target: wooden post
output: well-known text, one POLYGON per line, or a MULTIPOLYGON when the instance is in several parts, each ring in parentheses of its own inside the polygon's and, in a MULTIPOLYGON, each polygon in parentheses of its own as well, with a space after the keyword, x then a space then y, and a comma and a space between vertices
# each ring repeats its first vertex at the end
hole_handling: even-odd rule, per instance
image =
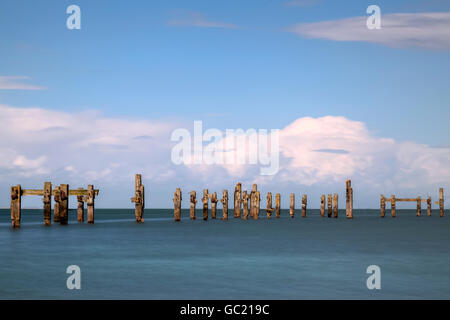
POLYGON ((321 195, 321 200, 320 213, 321 217, 325 217, 325 195, 321 195))
POLYGON ((191 191, 190 196, 190 219, 192 220, 196 220, 196 216, 195 212, 197 200, 196 199, 196 191, 191 191))
POLYGON ((234 199, 234 218, 240 218, 241 216, 241 203, 242 195, 241 190, 242 192, 242 186, 240 182, 237 184, 235 188, 234 199))
MULTIPOLYGON (((80 222, 84 222, 84 199, 82 195, 77 195, 77 200, 78 204, 77 211, 77 221, 80 222)), ((81 188, 77 189, 80 190, 84 190, 81 188)))
POLYGON ((292 193, 290 195, 290 217, 293 218, 294 218, 295 212, 295 195, 296 194, 292 193))
POLYGON ((11 187, 11 214, 12 228, 20 228, 21 214, 21 200, 22 192, 21 187, 22 186, 19 185, 11 187))
POLYGON ((258 219, 256 211, 258 210, 256 209, 257 203, 257 185, 255 184, 252 185, 252 190, 250 196, 250 216, 254 219, 258 219))
POLYGON ((330 194, 328 194, 327 212, 328 218, 332 217, 332 195, 330 194))
POLYGON ((135 202, 135 218, 137 223, 141 223, 144 222, 143 213, 144 213, 145 205, 145 192, 144 187, 142 184, 142 178, 141 174, 136 174, 135 177, 135 197, 131 198, 131 202, 135 202))
POLYGON ((174 204, 174 219, 177 223, 178 222, 181 220, 181 205, 182 197, 181 190, 180 188, 176 188, 176 191, 175 191, 173 200, 174 204))
POLYGON ((421 198, 420 195, 417 199, 417 205, 416 216, 420 217, 421 215, 421 198))
POLYGON ((351 186, 351 180, 346 180, 346 216, 348 219, 352 219, 353 217, 353 190, 351 186))
POLYGON ((247 192, 246 190, 242 192, 243 210, 243 218, 244 220, 248 220, 249 212, 249 201, 250 197, 247 192))
POLYGON ((228 192, 227 190, 223 190, 223 196, 221 200, 223 207, 223 215, 222 220, 228 220, 228 192))
POLYGON ((302 197, 302 217, 305 218, 307 214, 306 215, 307 205, 307 196, 305 193, 302 197))
POLYGON ((208 220, 208 206, 209 202, 208 189, 204 189, 203 192, 202 202, 203 204, 203 220, 206 221, 208 220))
POLYGON ((216 192, 214 192, 211 196, 211 217, 212 219, 216 219, 217 207, 217 203, 218 201, 216 192))
POLYGON ((381 195, 380 198, 380 205, 381 217, 384 218, 385 216, 385 212, 386 204, 384 195, 381 195))
POLYGON ((443 188, 440 188, 439 191, 439 201, 440 213, 440 217, 444 217, 444 193, 443 188))
POLYGON ((60 186, 56 186, 55 188, 54 201, 55 201, 54 206, 53 222, 58 223, 60 222, 60 186))
POLYGON ((51 225, 51 204, 52 190, 52 186, 51 182, 45 182, 44 185, 43 194, 44 214, 43 213, 44 219, 44 225, 49 226, 51 225))
POLYGON ((394 195, 392 195, 391 198, 391 213, 393 218, 397 217, 396 216, 396 200, 394 195))
POLYGON ((334 194, 333 203, 333 214, 334 218, 338 218, 338 194, 336 193, 334 194))
POLYGON ((432 202, 431 197, 428 197, 427 200, 427 216, 431 216, 431 208, 432 202))
POLYGON ((275 197, 275 206, 276 218, 279 218, 280 216, 280 193, 277 193, 275 197))
POLYGON ((259 219, 260 209, 260 193, 258 190, 256 193, 256 219, 259 219))
POLYGON ((270 219, 273 211, 272 204, 272 194, 273 193, 269 192, 267 194, 267 199, 266 214, 268 219, 270 219))
POLYGON ((68 215, 69 195, 69 185, 67 184, 61 184, 60 187, 60 224, 63 225, 67 225, 68 223, 68 215))
POLYGON ((92 185, 88 185, 87 193, 88 193, 86 200, 87 204, 87 220, 88 224, 94 224, 95 220, 95 193, 94 186, 92 185))

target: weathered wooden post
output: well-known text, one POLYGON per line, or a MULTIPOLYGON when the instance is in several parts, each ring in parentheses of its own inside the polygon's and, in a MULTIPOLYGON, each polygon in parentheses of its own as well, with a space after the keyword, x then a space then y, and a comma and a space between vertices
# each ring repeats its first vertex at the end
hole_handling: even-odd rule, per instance
POLYGON ((227 190, 223 190, 223 196, 221 200, 223 207, 223 215, 222 220, 228 220, 228 192, 227 190))
POLYGON ((290 217, 293 218, 294 218, 295 212, 295 195, 296 194, 292 193, 290 195, 290 217))
POLYGON ((175 191, 173 200, 174 204, 174 219, 177 223, 178 222, 181 220, 181 205, 182 197, 181 190, 180 188, 176 188, 176 191, 175 191))
POLYGON ((386 201, 384 195, 381 195, 380 198, 380 205, 381 217, 384 218, 385 216, 386 201))
POLYGON ((417 205, 416 216, 420 217, 421 215, 421 198, 420 195, 417 199, 417 205))
POLYGON ((246 190, 242 192, 243 210, 243 218, 244 220, 248 220, 249 212, 249 201, 250 197, 247 192, 246 190))
MULTIPOLYGON (((80 222, 84 222, 84 199, 83 195, 79 194, 81 195, 77 195, 77 204, 78 202, 77 211, 77 221, 80 222)), ((83 189, 81 188, 77 189, 80 191, 83 191, 83 189)))
POLYGON ((94 186, 92 185, 88 185, 86 202, 87 204, 87 223, 90 224, 94 224, 95 220, 95 193, 94 186))
POLYGON ((255 208, 256 214, 256 219, 259 219, 260 209, 260 200, 261 200, 260 196, 260 192, 258 190, 256 193, 256 210, 255 208))
POLYGON ((11 187, 11 214, 12 228, 20 228, 21 214, 21 198, 22 194, 21 185, 19 185, 11 187))
POLYGON ((431 197, 428 197, 427 200, 427 216, 431 216, 431 210, 432 202, 431 197))
POLYGON ((43 194, 44 214, 43 213, 44 219, 44 223, 47 227, 51 225, 51 204, 52 190, 52 186, 51 182, 45 182, 44 185, 43 194))
POLYGON ((339 194, 335 193, 333 199, 333 214, 334 218, 338 218, 338 195, 339 194))
POLYGON ((320 213, 321 217, 325 217, 325 195, 321 195, 321 200, 320 213))
POLYGON ((196 191, 191 191, 190 196, 190 219, 192 220, 196 220, 196 216, 195 212, 197 200, 196 199, 196 191))
POLYGON ((279 218, 280 216, 280 193, 277 193, 275 197, 275 208, 276 218, 279 218))
POLYGON ((349 180, 346 180, 346 216, 348 219, 352 219, 353 217, 353 190, 351 186, 351 180, 347 179, 349 180))
POLYGON ((136 223, 140 223, 144 222, 143 213, 144 213, 145 205, 145 194, 144 187, 142 184, 142 178, 141 174, 136 174, 135 177, 135 197, 131 198, 131 202, 135 202, 135 213, 136 223))
POLYGON ((306 213, 307 207, 307 196, 305 193, 302 197, 302 216, 304 219, 307 215, 306 213))
POLYGON ((208 220, 208 206, 209 202, 208 189, 204 189, 203 192, 202 202, 203 204, 203 220, 206 221, 208 220))
POLYGON ((67 184, 61 184, 60 187, 60 224, 63 225, 67 225, 68 223, 68 215, 69 195, 69 185, 67 184))
POLYGON ((333 195, 329 194, 328 195, 327 201, 328 199, 327 208, 327 212, 328 218, 331 218, 332 216, 332 196, 333 195))
POLYGON ((214 192, 211 196, 211 217, 212 219, 216 219, 217 207, 217 203, 218 201, 216 192, 214 192))
POLYGON ((268 219, 270 219, 273 211, 272 204, 272 194, 273 193, 269 192, 267 194, 267 201, 266 214, 268 219))
POLYGON ((440 188, 439 191, 439 201, 440 213, 440 217, 444 217, 444 192, 443 188, 440 188))
POLYGON ((252 217, 254 219, 258 219, 256 211, 258 210, 256 209, 257 203, 257 185, 255 184, 253 184, 250 196, 250 217, 252 217))
POLYGON ((237 184, 235 188, 234 199, 234 218, 240 218, 241 216, 241 203, 242 195, 241 190, 242 192, 242 186, 240 182, 237 184))
POLYGON ((55 200, 54 206, 53 222, 58 223, 60 222, 60 186, 56 186, 54 192, 54 202, 55 200))
POLYGON ((396 200, 394 195, 392 195, 391 198, 391 213, 393 218, 397 217, 396 216, 396 200))

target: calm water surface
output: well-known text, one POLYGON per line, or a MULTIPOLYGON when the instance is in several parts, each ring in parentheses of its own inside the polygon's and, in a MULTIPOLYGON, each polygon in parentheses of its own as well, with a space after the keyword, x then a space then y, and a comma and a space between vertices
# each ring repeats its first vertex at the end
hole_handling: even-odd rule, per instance
POLYGON ((182 212, 184 219, 179 223, 172 222, 172 210, 145 210, 145 224, 137 225, 134 221, 134 210, 97 209, 95 225, 79 224, 76 220, 76 211, 71 209, 68 227, 54 224, 50 227, 43 226, 42 210, 23 210, 22 229, 11 231, 9 210, 0 210, 0 299, 68 299, 311 299, 315 298, 340 299, 418 299, 427 298, 450 299, 450 211, 442 219, 435 210, 432 217, 415 217, 415 210, 399 210, 397 218, 379 218, 379 210, 356 210, 354 220, 344 219, 345 212, 341 210, 339 219, 320 218, 318 210, 308 210, 308 218, 288 218, 288 211, 283 211, 280 219, 267 220, 263 209, 261 219, 245 221, 232 218, 228 220, 189 221, 187 209, 182 212), (82 290, 68 290, 66 286, 66 267, 73 264, 80 266, 82 275, 82 290), (381 290, 368 290, 366 286, 366 267, 377 264, 381 269, 381 290))

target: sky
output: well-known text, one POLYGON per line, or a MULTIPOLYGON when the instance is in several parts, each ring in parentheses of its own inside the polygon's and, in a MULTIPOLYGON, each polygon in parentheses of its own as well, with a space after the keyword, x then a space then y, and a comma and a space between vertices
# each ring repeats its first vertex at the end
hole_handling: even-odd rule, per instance
MULTIPOLYGON (((224 188, 231 193, 239 180, 247 190, 256 182, 263 195, 269 191, 282 193, 282 205, 287 206, 290 193, 308 194, 310 207, 318 208, 321 194, 338 193, 344 204, 346 178, 352 178, 357 208, 378 208, 380 195, 437 197, 439 187, 450 188, 450 78, 450 2, 442 0, 350 1, 315 0, 253 1, 73 1, 51 0, 39 1, 3 0, 0 7, 0 207, 9 207, 9 186, 20 184, 25 188, 40 188, 44 182, 66 183, 76 188, 93 184, 100 189, 98 207, 132 207, 134 173, 142 173, 146 191, 146 205, 150 208, 172 207, 173 191, 181 186, 184 196, 183 207, 188 207, 188 192, 206 188, 221 195, 224 188), (280 170, 273 176, 261 176, 258 165, 196 165, 174 164, 171 158, 173 131, 182 127, 192 132, 195 120, 203 121, 203 129, 280 129, 280 170), (378 5, 381 10, 381 30, 369 30, 366 25, 368 5, 378 5), (74 4, 81 8, 81 29, 68 30, 66 8, 74 4)), ((39 207, 42 199, 24 198, 24 207, 39 207)))

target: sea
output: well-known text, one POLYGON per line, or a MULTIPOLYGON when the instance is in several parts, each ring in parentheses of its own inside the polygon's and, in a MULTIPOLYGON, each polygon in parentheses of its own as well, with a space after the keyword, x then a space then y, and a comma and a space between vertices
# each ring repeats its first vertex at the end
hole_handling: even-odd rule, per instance
POLYGON ((247 221, 231 217, 226 222, 219 219, 222 210, 218 210, 218 219, 203 221, 201 210, 197 210, 197 220, 190 220, 188 210, 182 210, 182 221, 174 222, 172 209, 146 209, 144 215, 145 223, 136 224, 133 209, 95 209, 95 224, 80 223, 76 221, 76 210, 69 210, 69 224, 44 226, 42 210, 22 210, 21 228, 15 231, 11 227, 9 209, 0 209, 0 299, 325 299, 450 299, 450 211, 442 219, 436 209, 429 218, 424 210, 419 218, 414 210, 397 210, 397 218, 392 218, 388 209, 385 218, 381 218, 379 210, 354 210, 354 219, 345 219, 345 211, 340 210, 338 218, 321 217, 318 210, 308 210, 307 217, 302 219, 300 212, 290 219, 288 210, 282 210, 280 219, 268 219, 262 209, 260 219, 247 221), (69 289, 68 280, 72 275, 69 266, 79 266, 80 289, 69 289), (374 289, 374 276, 380 281, 374 289))

